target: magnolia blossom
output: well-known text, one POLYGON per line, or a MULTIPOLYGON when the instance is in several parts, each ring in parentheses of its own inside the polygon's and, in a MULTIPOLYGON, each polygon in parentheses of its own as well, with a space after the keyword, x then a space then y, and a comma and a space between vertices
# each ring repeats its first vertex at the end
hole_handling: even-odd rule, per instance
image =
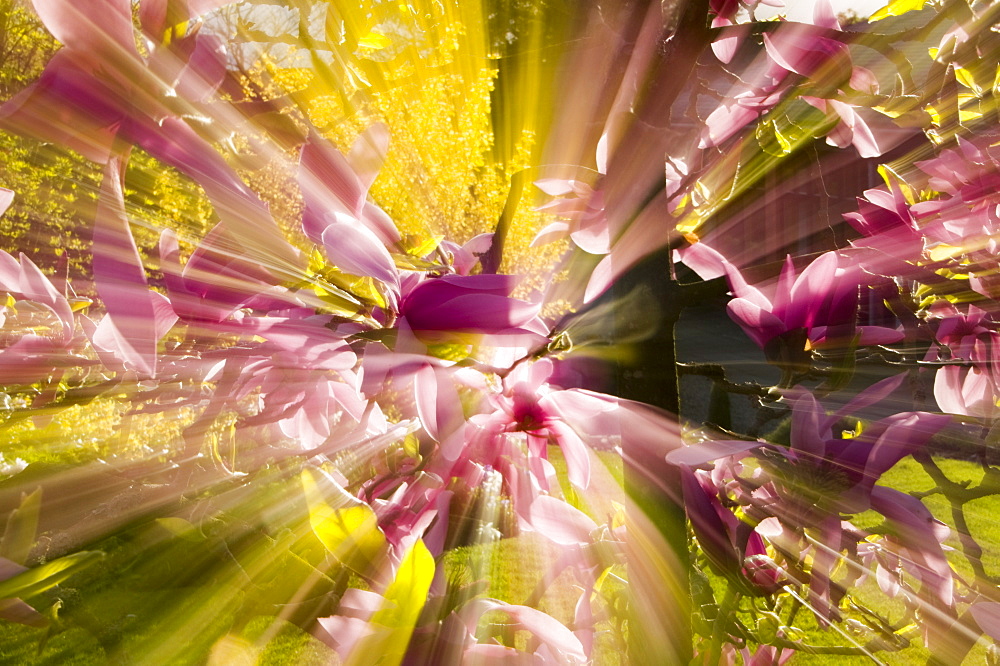
POLYGON ((945 315, 938 322, 936 336, 940 343, 947 346, 953 358, 967 363, 941 366, 935 373, 934 395, 941 409, 948 412, 981 418, 992 419, 1000 415, 1000 384, 997 379, 998 350, 1000 346, 1000 335, 988 314, 976 306, 969 305, 967 314, 963 315, 952 307, 938 307, 933 311, 938 315, 945 315))
MULTIPOLYGON (((843 548, 854 547, 840 517, 871 509, 906 527, 905 548, 920 549, 911 560, 914 569, 945 607, 952 604, 952 581, 931 516, 918 500, 893 502, 893 498, 904 494, 875 485, 884 473, 905 456, 918 450, 951 421, 949 416, 922 412, 904 412, 881 419, 848 436, 833 429, 840 419, 884 400, 902 384, 905 374, 878 382, 829 415, 808 391, 796 389, 786 393, 792 412, 788 447, 757 441, 705 441, 669 453, 666 460, 678 465, 696 467, 728 457, 745 455, 755 449, 760 468, 752 491, 737 484, 733 490, 741 497, 747 512, 759 523, 756 532, 783 550, 787 558, 799 559, 801 546, 794 532, 804 527, 815 533, 809 546, 815 558, 810 571, 810 590, 820 614, 828 619, 836 614, 829 573, 843 548)), ((704 474, 698 486, 688 483, 684 499, 707 554, 722 568, 731 572, 752 544, 746 527, 738 544, 743 550, 735 557, 723 534, 740 534, 727 524, 704 474)))
POLYGON ((812 347, 849 342, 856 336, 860 345, 889 344, 902 340, 903 332, 879 326, 856 326, 856 319, 862 274, 856 265, 834 252, 823 253, 799 273, 791 257, 787 258, 778 280, 767 287, 756 287, 749 284, 737 268, 718 252, 701 242, 682 250, 681 259, 706 280, 723 274, 727 276, 734 298, 727 307, 730 316, 759 347, 767 350, 773 341, 788 341, 791 335, 802 331, 812 347))

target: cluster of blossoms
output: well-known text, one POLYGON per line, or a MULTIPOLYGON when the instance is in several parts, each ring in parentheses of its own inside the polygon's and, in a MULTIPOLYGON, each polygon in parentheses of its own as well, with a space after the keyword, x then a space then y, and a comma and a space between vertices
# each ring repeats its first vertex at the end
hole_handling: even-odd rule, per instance
MULTIPOLYGON (((234 439, 249 443, 235 461, 216 460, 221 483, 246 476, 246 469, 298 461, 309 524, 338 566, 356 574, 368 588, 343 591, 331 616, 320 618, 315 632, 345 659, 379 652, 491 661, 534 655, 535 663, 584 663, 591 658, 598 612, 598 578, 623 560, 624 526, 621 514, 595 518, 569 503, 549 456, 558 450, 572 492, 586 495, 598 451, 620 452, 624 432, 654 449, 669 445, 677 428, 666 414, 615 397, 551 384, 553 324, 538 316, 542 303, 513 297, 519 280, 479 265, 493 243, 489 233, 461 245, 441 240, 413 250, 384 211, 367 196, 391 140, 384 124, 371 125, 345 155, 313 130, 299 148, 297 180, 303 199, 302 232, 315 249, 313 261, 284 238, 268 209, 213 146, 220 124, 192 125, 188 117, 219 117, 217 90, 226 77, 226 53, 218 37, 193 28, 168 42, 164 3, 143 2, 138 10, 144 51, 137 50, 129 1, 103 6, 101 29, 90 30, 94 7, 65 2, 36 2, 40 18, 63 46, 36 82, 0 108, 2 127, 64 145, 105 166, 93 234, 93 277, 104 315, 86 314, 89 302, 73 308, 70 286, 46 278, 29 258, 0 252, 0 287, 6 295, 0 381, 10 393, 43 387, 31 404, 37 410, 90 387, 129 392, 131 413, 193 412, 176 459, 196 468, 220 418, 231 419, 234 439), (477 597, 446 605, 447 578, 439 562, 449 547, 534 531, 571 555, 564 559, 582 587, 573 631, 538 609, 477 597), (125 167, 133 145, 202 185, 220 220, 185 258, 175 231, 163 231, 157 248, 162 288, 153 289, 130 230, 124 199, 125 167), (496 610, 505 613, 504 626, 526 629, 534 636, 529 652, 486 639, 480 618, 496 610), (473 537, 461 535, 462 515, 476 513, 473 537), (608 547, 599 559, 583 552, 597 542, 608 547), (383 467, 386 450, 399 455, 383 467), (437 614, 420 610, 438 604, 437 614)), ((44 623, 43 617, 21 601, 3 610, 8 620, 44 623)), ((191 20, 220 3, 187 4, 191 20)), ((7 578, 24 570, 13 561, 7 578)), ((4 208, 16 194, 4 191, 4 208)))
MULTIPOLYGON (((743 266, 699 232, 725 205, 756 155, 786 156, 811 139, 873 158, 916 133, 872 63, 823 1, 809 23, 772 22, 755 37, 757 2, 710 1, 705 53, 685 54, 697 81, 692 99, 730 85, 727 99, 702 118, 691 108, 695 130, 677 142, 638 109, 634 125, 618 99, 596 148, 596 182, 546 176, 536 186, 551 199, 538 209, 559 218, 536 234, 536 246, 564 238, 595 261, 582 300, 595 301, 630 267, 665 246, 704 280, 725 277, 732 295, 727 312, 783 376, 770 395, 789 416, 787 438, 736 438, 700 429, 684 446, 675 417, 648 405, 569 385, 564 324, 542 316, 545 297, 497 270, 500 230, 460 242, 408 238, 369 194, 392 146, 388 125, 373 121, 344 152, 313 128, 299 128, 294 179, 302 198, 301 244, 290 243, 267 207, 220 152, 237 130, 254 150, 273 152, 272 137, 254 125, 255 112, 273 113, 279 102, 244 104, 218 93, 232 83, 224 42, 196 19, 226 3, 141 1, 79 2, 35 0, 36 11, 62 46, 37 81, 0 107, 0 128, 64 146, 104 166, 93 229, 93 287, 100 305, 76 297, 69 282, 45 276, 29 258, 1 252, 0 383, 8 393, 31 394, 32 410, 124 392, 132 414, 181 413, 189 418, 170 464, 182 505, 221 487, 220 496, 272 468, 294 481, 296 515, 323 549, 315 569, 330 589, 307 624, 348 664, 379 654, 387 662, 581 664, 596 661, 602 633, 635 641, 637 618, 610 597, 630 551, 623 492, 612 506, 586 500, 607 466, 652 459, 674 474, 701 565, 731 589, 728 605, 696 599, 719 623, 695 646, 703 662, 780 663, 806 644, 796 628, 776 620, 781 599, 795 598, 825 626, 843 621, 846 598, 871 575, 883 594, 904 600, 907 616, 923 621, 928 648, 938 652, 949 631, 1000 633, 989 595, 953 572, 943 543, 950 533, 917 498, 878 482, 907 455, 928 457, 932 440, 958 420, 991 429, 1000 409, 1000 381, 995 364, 999 155, 991 139, 966 139, 929 110, 931 136, 954 144, 866 194, 847 219, 861 237, 807 259, 786 258, 771 281, 752 285, 743 266), (531 532, 561 553, 541 587, 568 571, 574 586, 572 618, 561 621, 535 607, 491 598, 448 578, 447 557, 457 547, 531 532), (135 147, 201 185, 219 220, 186 257, 175 231, 160 233, 156 281, 144 265, 125 214, 126 167, 135 147), (874 383, 840 406, 824 405, 814 384, 817 356, 831 351, 853 359, 861 350, 897 355, 913 369, 874 383), (922 404, 863 424, 858 420, 933 372, 935 407, 922 404), (871 326, 861 319, 862 294, 882 294, 900 325, 871 326), (646 176, 627 165, 652 150, 657 198, 639 207, 646 176), (238 454, 208 456, 222 423, 230 425, 238 454), (749 630, 737 617, 746 598, 766 621, 749 630), (725 69, 756 45, 755 59, 742 78, 725 69), (882 525, 859 528, 856 516, 871 511, 882 525), (967 606, 978 625, 958 618, 967 606)), ((982 48, 968 29, 942 32, 936 58, 974 89, 967 52, 982 48)), ((659 8, 638 20, 626 90, 658 51, 659 8)), ((11 593, 0 617, 39 626, 46 618, 11 593)), ((6 548, 0 579, 18 580, 29 554, 6 548)), ((887 623, 879 626, 882 650, 903 647, 905 636, 887 623)), ((648 106, 658 112, 677 102, 650 94, 648 106)), ((276 541, 298 527, 288 523, 266 535, 276 541)), ((17 193, 1 192, 3 210, 17 193)))

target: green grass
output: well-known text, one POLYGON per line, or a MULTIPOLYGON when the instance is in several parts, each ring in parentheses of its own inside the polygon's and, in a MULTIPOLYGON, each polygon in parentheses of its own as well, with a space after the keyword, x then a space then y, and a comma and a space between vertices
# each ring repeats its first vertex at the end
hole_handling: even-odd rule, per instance
MULTIPOLYGON (((1000 496, 990 496, 968 503, 965 513, 970 530, 983 548, 983 564, 988 574, 995 575, 1000 572, 1000 496)), ((934 482, 918 462, 909 457, 902 460, 882 477, 879 484, 908 492, 926 491, 934 487, 934 482)), ((866 583, 853 591, 861 603, 893 621, 900 619, 903 613, 903 602, 887 598, 870 578, 866 583)), ((978 464, 966 461, 939 458, 934 460, 951 480, 959 482, 967 480, 977 485, 983 475, 982 469, 978 464)), ((929 653, 923 646, 916 645, 896 653, 882 652, 876 656, 885 663, 903 666, 926 663, 929 653)), ((815 665, 866 664, 873 663, 866 657, 853 657, 799 654, 790 663, 815 665)), ((967 559, 962 554, 957 533, 953 529, 951 535, 945 542, 945 546, 952 548, 946 555, 954 569, 966 580, 972 580, 972 570, 967 559)), ((938 520, 952 525, 953 519, 949 502, 939 494, 924 498, 924 503, 938 520)), ((835 644, 841 638, 829 630, 820 629, 813 619, 802 623, 802 628, 808 632, 810 641, 819 644, 835 644)), ((962 663, 970 666, 986 663, 986 645, 980 640, 962 663)), ((863 529, 876 526, 882 520, 873 511, 857 516, 854 524, 863 529)))
MULTIPOLYGON (((74 664, 147 663, 148 650, 168 634, 184 635, 184 649, 172 663, 208 663, 317 664, 337 663, 335 653, 301 627, 277 615, 289 591, 308 579, 322 554, 289 522, 288 487, 267 475, 246 492, 253 499, 246 504, 208 503, 218 509, 205 512, 205 539, 177 538, 151 521, 162 511, 119 526, 104 540, 86 546, 107 552, 106 560, 31 602, 41 610, 58 602, 60 619, 51 632, 0 621, 0 664, 74 664), (250 586, 239 575, 256 572, 250 586)), ((114 453, 138 452, 144 442, 175 442, 180 422, 154 437, 158 418, 132 418, 128 434, 121 431, 121 410, 112 400, 67 410, 54 417, 8 424, 0 451, 8 464, 19 457, 44 474, 54 474, 114 453)), ((536 534, 526 533, 518 537, 448 550, 440 562, 450 579, 466 584, 484 581, 472 591, 513 604, 531 604, 570 624, 579 592, 578 582, 568 569, 549 581, 545 577, 563 550, 536 534)), ((602 525, 622 499, 620 462, 612 452, 593 456, 593 489, 582 496, 565 483, 565 463, 557 446, 550 454, 565 498, 602 525)), ((987 497, 968 504, 965 516, 984 550, 983 562, 989 574, 1000 574, 1000 497, 987 497)), ((880 483, 905 491, 924 491, 934 484, 919 464, 907 457, 886 474, 880 483)), ((885 598, 872 579, 853 592, 861 603, 895 622, 903 615, 902 602, 885 598)), ((846 640, 802 611, 796 621, 813 645, 843 644, 846 640)), ((983 473, 977 464, 941 458, 937 463, 952 480, 978 482, 983 473)), ((877 655, 887 664, 925 663, 927 651, 917 644, 903 651, 877 655)), ((868 658, 797 654, 792 664, 867 664, 868 658)), ((620 664, 623 655, 607 634, 601 634, 596 647, 597 663, 620 664)), ((972 576, 954 533, 945 545, 956 548, 947 555, 962 577, 972 576)), ((936 517, 951 524, 951 508, 942 496, 929 496, 924 502, 936 517)), ((964 663, 970 665, 985 662, 985 646, 979 643, 964 663)), ((879 517, 871 512, 857 517, 858 527, 875 527, 879 517)), ((517 636, 514 644, 524 647, 524 634, 517 636)))

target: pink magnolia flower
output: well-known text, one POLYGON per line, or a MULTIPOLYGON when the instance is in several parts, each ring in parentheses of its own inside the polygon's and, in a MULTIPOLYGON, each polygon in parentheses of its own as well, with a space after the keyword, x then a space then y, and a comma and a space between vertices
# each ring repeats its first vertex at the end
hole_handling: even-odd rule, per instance
POLYGON ((727 276, 734 298, 727 307, 730 317, 766 352, 773 343, 802 330, 812 347, 848 341, 856 335, 860 345, 889 344, 903 340, 902 331, 876 326, 856 326, 856 320, 862 275, 858 266, 834 252, 822 253, 799 274, 790 256, 786 261, 778 280, 769 287, 759 288, 748 284, 739 270, 719 253, 703 243, 697 243, 683 250, 681 257, 686 264, 706 279, 723 274, 727 276))
POLYGON ((454 389, 439 376, 435 389, 428 378, 420 382, 416 398, 421 418, 440 445, 440 458, 430 469, 443 478, 465 478, 475 476, 485 469, 498 471, 523 529, 533 529, 563 545, 586 543, 597 526, 593 520, 572 507, 549 496, 557 490, 555 471, 548 459, 550 446, 558 446, 565 461, 568 479, 576 488, 587 489, 591 474, 591 448, 608 449, 624 445, 652 452, 676 445, 677 424, 665 414, 644 405, 578 389, 561 389, 546 383, 552 372, 552 363, 545 359, 517 365, 504 379, 502 386, 489 392, 474 414, 466 419, 455 405, 454 389))
POLYGON ((995 329, 995 325, 984 311, 970 304, 967 315, 962 315, 953 307, 935 309, 937 313, 950 312, 950 316, 943 317, 938 323, 936 337, 939 342, 948 346, 954 359, 966 361, 967 365, 944 365, 935 372, 934 395, 940 408, 944 411, 974 417, 992 419, 1000 415, 1000 380, 997 375, 1000 349, 1000 334, 995 329))
POLYGON ((706 472, 681 466, 681 476, 685 509, 701 550, 714 568, 751 594, 771 593, 780 586, 780 576, 776 569, 756 566, 755 559, 767 555, 766 545, 760 533, 747 523, 737 518, 732 511, 724 507, 720 500, 720 490, 706 472))
POLYGON ((547 195, 557 198, 534 209, 558 215, 564 219, 553 223, 539 231, 531 245, 540 245, 568 235, 578 247, 592 254, 607 254, 610 250, 610 235, 607 218, 604 208, 604 193, 600 190, 595 190, 588 184, 579 180, 549 178, 536 181, 534 184, 547 195))
POLYGON ((879 252, 881 256, 873 259, 874 269, 883 274, 888 274, 894 267, 906 269, 899 266, 898 262, 914 261, 922 257, 924 248, 924 238, 905 198, 899 187, 893 186, 888 192, 883 189, 869 189, 864 192, 865 198, 858 198, 859 211, 846 213, 842 216, 865 237, 851 243, 857 247, 870 248, 879 252))
MULTIPOLYGON (((165 45, 161 34, 151 34, 149 54, 138 54, 132 19, 132 4, 126 0, 72 2, 68 0, 39 0, 34 4, 44 25, 63 46, 49 62, 38 80, 0 107, 0 127, 69 147, 96 162, 105 163, 120 151, 115 142, 141 146, 147 153, 197 180, 212 201, 224 227, 259 260, 286 270, 299 265, 298 252, 285 240, 263 202, 244 183, 211 144, 184 119, 219 84, 226 57, 217 38, 199 35, 196 25, 173 45, 165 45)), ((151 7, 141 11, 146 31, 163 29, 165 14, 151 7)), ((188 4, 176 18, 183 21, 222 3, 212 0, 188 4)))
POLYGON ((14 301, 11 305, 0 307, 0 383, 11 385, 34 384, 69 367, 77 367, 91 362, 77 355, 80 345, 75 332, 75 318, 68 301, 28 257, 21 253, 19 262, 7 253, 0 250, 0 293, 5 293, 14 301))
MULTIPOLYGON (((846 437, 833 431, 838 420, 884 400, 903 383, 905 374, 883 380, 869 387, 840 409, 829 415, 808 391, 794 390, 787 395, 792 409, 790 443, 786 448, 759 441, 708 441, 677 450, 667 456, 668 462, 694 467, 726 457, 744 454, 754 448, 767 482, 753 491, 755 512, 763 512, 796 529, 809 526, 816 534, 818 543, 811 571, 810 589, 816 606, 827 619, 835 613, 829 575, 838 555, 851 540, 845 532, 840 516, 874 509, 893 521, 902 521, 913 533, 906 538, 910 548, 922 544, 921 560, 932 589, 942 603, 951 605, 950 576, 946 582, 941 564, 945 560, 927 513, 917 508, 920 502, 890 505, 895 492, 875 485, 884 473, 904 457, 919 449, 951 421, 947 415, 913 412, 898 413, 869 424, 858 436, 846 437)), ((692 499, 702 529, 706 552, 713 551, 718 562, 733 570, 733 555, 725 546, 726 527, 715 506, 691 489, 692 499)))
POLYGON ((548 330, 537 316, 541 305, 510 297, 517 281, 513 276, 480 274, 482 275, 449 275, 421 280, 403 294, 399 307, 399 315, 411 330, 420 335, 432 338, 441 336, 448 337, 454 332, 524 336, 540 341, 547 337, 548 330))

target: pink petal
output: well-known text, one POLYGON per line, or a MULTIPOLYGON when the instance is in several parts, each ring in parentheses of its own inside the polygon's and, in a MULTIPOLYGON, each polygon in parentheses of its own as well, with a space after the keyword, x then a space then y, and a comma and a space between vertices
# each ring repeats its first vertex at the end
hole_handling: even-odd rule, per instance
POLYGON ((846 45, 836 40, 820 36, 822 31, 807 25, 789 23, 781 26, 775 31, 763 35, 766 52, 775 63, 787 70, 805 76, 810 76, 822 67, 834 68, 833 60, 843 58, 850 62, 850 56, 846 45))
POLYGON ((2 216, 13 202, 14 196, 14 191, 0 187, 0 216, 2 216))
POLYGON ((33 0, 32 4, 46 28, 65 47, 85 55, 102 52, 113 58, 125 56, 137 56, 133 34, 131 3, 127 0, 33 0))
POLYGON ((552 421, 547 424, 548 429, 555 435, 555 439, 561 450, 566 461, 568 480, 579 489, 585 489, 589 486, 590 476, 590 458, 587 448, 577 433, 569 426, 559 421, 552 421))
POLYGON ((757 345, 762 348, 772 339, 788 330, 784 323, 771 313, 763 309, 746 299, 736 298, 729 302, 727 306, 727 311, 732 319, 742 327, 748 336, 752 338, 757 345))
POLYGON ((597 529, 597 524, 583 512, 563 501, 548 495, 539 495, 529 507, 524 518, 531 527, 542 536, 560 545, 579 545, 591 543, 591 533, 597 529))
POLYGON ((841 30, 841 26, 829 0, 817 0, 813 8, 812 24, 818 27, 834 30, 841 30))
POLYGON ((459 429, 465 421, 460 398, 453 381, 445 369, 427 365, 414 373, 413 385, 417 412, 426 432, 435 440, 439 442, 459 429))
POLYGON ((980 602, 972 604, 969 608, 969 612, 975 621, 983 631, 985 633, 996 641, 1000 641, 1000 603, 992 602, 980 602))
POLYGON ((344 272, 361 277, 368 276, 399 289, 399 276, 394 261, 385 247, 374 234, 355 219, 343 213, 335 212, 335 221, 328 223, 322 234, 322 240, 328 256, 333 263, 344 272))
POLYGON ((298 180, 304 201, 303 226, 306 235, 316 243, 322 243, 322 234, 328 223, 327 215, 338 212, 356 216, 360 214, 365 200, 366 191, 344 155, 327 141, 313 133, 301 150, 298 180))
POLYGON ((723 458, 747 452, 763 445, 757 441, 719 440, 717 441, 705 441, 675 449, 667 454, 665 458, 670 464, 696 467, 723 458))
POLYGON ((118 334, 123 360, 144 375, 154 375, 156 366, 156 335, 154 324, 156 317, 151 300, 144 270, 125 215, 121 179, 121 163, 112 159, 105 168, 93 234, 93 272, 98 293, 118 334))
POLYGON ((20 256, 21 292, 26 298, 48 306, 54 311, 62 323, 63 327, 63 339, 68 342, 73 337, 74 318, 68 302, 64 296, 57 291, 50 281, 30 259, 22 253, 20 256))
POLYGON ((362 190, 367 193, 382 167, 388 151, 390 138, 388 127, 383 123, 379 122, 371 125, 362 132, 355 141, 347 157, 347 161, 356 174, 362 190))
POLYGON ((586 656, 582 644, 576 636, 564 625, 549 615, 530 607, 498 603, 495 608, 506 613, 523 628, 533 633, 540 640, 546 644, 568 663, 586 663, 586 656))

